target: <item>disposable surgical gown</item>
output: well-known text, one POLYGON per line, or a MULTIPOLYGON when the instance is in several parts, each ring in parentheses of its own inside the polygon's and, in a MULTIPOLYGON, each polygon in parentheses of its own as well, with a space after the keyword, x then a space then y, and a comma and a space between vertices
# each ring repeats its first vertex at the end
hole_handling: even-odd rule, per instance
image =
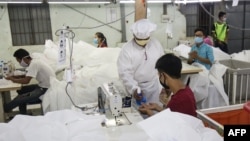
POLYGON ((150 39, 146 46, 144 47, 137 45, 133 39, 125 44, 122 48, 122 49, 119 55, 117 65, 118 63, 118 71, 120 79, 122 79, 124 86, 125 86, 128 93, 133 94, 135 90, 139 87, 141 88, 143 94, 146 96, 147 102, 159 102, 159 97, 160 91, 162 87, 159 82, 158 73, 155 67, 156 62, 164 53, 163 49, 159 41, 155 40, 157 39, 150 38, 150 39))

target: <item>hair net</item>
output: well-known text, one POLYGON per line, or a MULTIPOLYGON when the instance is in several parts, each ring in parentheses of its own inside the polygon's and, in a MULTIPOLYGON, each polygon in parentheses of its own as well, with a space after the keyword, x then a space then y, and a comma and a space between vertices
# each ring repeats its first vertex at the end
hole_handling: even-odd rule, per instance
POLYGON ((130 29, 133 34, 138 38, 141 39, 145 39, 149 37, 151 33, 151 32, 155 31, 157 26, 155 26, 157 25, 151 22, 147 19, 142 19, 137 21, 131 26, 131 28, 130 29))

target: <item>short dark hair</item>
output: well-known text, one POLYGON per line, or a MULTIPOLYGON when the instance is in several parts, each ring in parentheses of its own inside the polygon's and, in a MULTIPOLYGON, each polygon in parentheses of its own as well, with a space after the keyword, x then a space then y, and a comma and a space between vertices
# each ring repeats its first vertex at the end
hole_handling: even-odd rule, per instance
POLYGON ((19 49, 15 51, 13 55, 15 57, 19 59, 22 59, 24 57, 29 56, 29 52, 24 49, 19 49))
POLYGON ((182 63, 180 59, 181 58, 179 58, 173 54, 171 53, 167 53, 169 54, 166 54, 162 56, 157 60, 155 68, 160 72, 164 72, 170 76, 171 77, 177 79, 181 78, 182 63))
POLYGON ((195 34, 197 31, 201 31, 205 37, 206 34, 204 29, 199 27, 200 28, 196 28, 194 31, 195 34))
POLYGON ((226 13, 222 11, 220 11, 218 15, 219 18, 224 17, 222 16, 226 15, 226 13))

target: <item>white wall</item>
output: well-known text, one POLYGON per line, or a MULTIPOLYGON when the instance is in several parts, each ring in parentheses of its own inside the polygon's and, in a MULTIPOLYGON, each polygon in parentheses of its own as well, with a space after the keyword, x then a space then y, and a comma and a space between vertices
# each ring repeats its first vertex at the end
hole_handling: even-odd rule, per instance
MULTIPOLYGON (((51 20, 53 36, 53 41, 58 41, 58 36, 55 35, 56 30, 60 29, 65 25, 71 27, 93 27, 98 26, 103 24, 90 18, 74 10, 75 9, 90 16, 103 22, 104 23, 108 22, 106 18, 110 18, 110 13, 107 13, 107 9, 111 7, 116 8, 116 19, 120 19, 120 8, 119 4, 113 5, 68 5, 73 8, 73 9, 67 7, 63 5, 50 5, 51 20)), ((150 17, 148 17, 151 21, 157 24, 157 31, 154 32, 153 36, 157 38, 162 44, 164 48, 171 48, 176 46, 178 40, 186 38, 186 24, 185 17, 178 11, 178 7, 170 5, 167 6, 167 13, 173 21, 173 39, 167 39, 167 36, 165 32, 166 28, 166 23, 161 23, 161 16, 163 13, 163 8, 162 4, 148 4, 148 8, 150 8, 150 17)), ((0 44, 1 50, 0 55, 2 60, 14 60, 12 56, 14 51, 21 47, 13 47, 11 38, 7 5, 0 5, 4 8, 0 12, 0 44)), ((76 36, 75 35, 74 41, 76 42, 82 40, 86 42, 91 43, 96 32, 103 32, 107 39, 109 47, 117 47, 121 41, 121 32, 113 29, 107 26, 102 26, 102 27, 91 29, 72 29, 76 36)), ((133 39, 129 29, 130 25, 134 22, 134 13, 126 17, 126 36, 127 40, 133 39)), ((38 46, 20 46, 31 52, 43 52, 43 44, 38 46)), ((126 15, 135 10, 133 4, 125 4, 125 11, 126 15)), ((109 25, 116 29, 121 30, 121 25, 120 21, 113 23, 109 25)))

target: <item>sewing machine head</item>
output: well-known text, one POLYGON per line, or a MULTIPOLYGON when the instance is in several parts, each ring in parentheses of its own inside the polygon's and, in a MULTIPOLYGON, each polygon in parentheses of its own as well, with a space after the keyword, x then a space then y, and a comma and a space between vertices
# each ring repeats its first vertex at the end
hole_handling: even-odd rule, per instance
POLYGON ((15 70, 14 63, 11 62, 13 61, 9 61, 7 62, 2 61, 0 62, 1 64, 1 69, 0 67, 1 71, 1 75, 4 76, 13 75, 15 70))
POLYGON ((107 127, 112 126, 117 126, 129 124, 131 123, 126 119, 124 113, 129 112, 131 112, 131 102, 132 96, 127 96, 120 90, 116 87, 114 83, 110 82, 112 83, 105 83, 100 87, 98 89, 98 102, 99 112, 105 114, 108 120, 107 119, 106 125, 107 127))

